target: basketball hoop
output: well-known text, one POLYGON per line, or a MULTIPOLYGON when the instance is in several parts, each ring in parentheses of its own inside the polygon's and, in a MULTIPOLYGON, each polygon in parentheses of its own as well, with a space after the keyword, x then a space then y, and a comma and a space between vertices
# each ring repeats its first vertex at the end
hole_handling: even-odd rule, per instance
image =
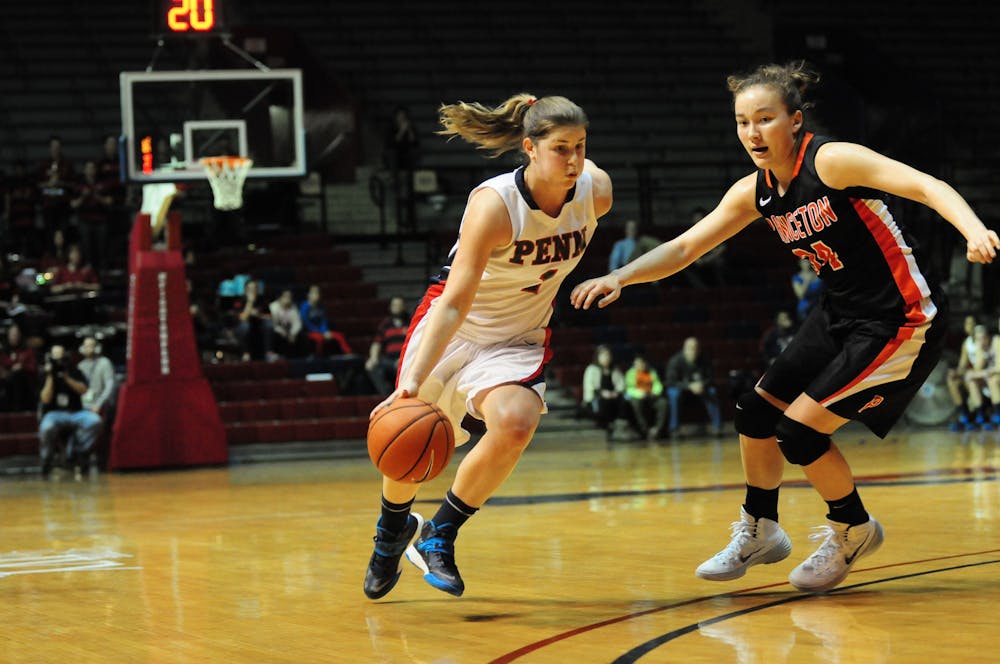
POLYGON ((212 190, 215 208, 221 210, 234 210, 242 207, 242 195, 243 185, 249 170, 254 162, 249 158, 234 156, 214 156, 200 159, 199 162, 203 167, 212 190))

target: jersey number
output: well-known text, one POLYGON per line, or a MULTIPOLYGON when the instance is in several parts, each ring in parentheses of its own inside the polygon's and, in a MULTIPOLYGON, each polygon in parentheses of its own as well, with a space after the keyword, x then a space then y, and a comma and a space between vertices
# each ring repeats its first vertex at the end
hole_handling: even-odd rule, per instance
POLYGON ((828 264, 831 270, 836 271, 844 267, 836 252, 822 241, 817 241, 810 245, 814 252, 810 252, 806 250, 797 248, 792 250, 793 254, 800 258, 808 259, 816 274, 819 274, 821 269, 824 264, 828 264))
POLYGON ((537 294, 543 282, 548 280, 555 276, 558 272, 558 269, 554 268, 546 271, 539 277, 539 283, 520 289, 526 293, 537 294))

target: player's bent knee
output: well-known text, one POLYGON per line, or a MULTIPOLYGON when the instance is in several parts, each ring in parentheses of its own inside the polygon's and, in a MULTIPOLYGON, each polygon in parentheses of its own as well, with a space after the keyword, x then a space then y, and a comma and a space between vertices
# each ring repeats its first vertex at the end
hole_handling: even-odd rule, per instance
POLYGON ((820 432, 799 422, 784 416, 778 421, 776 433, 778 445, 785 458, 791 463, 802 466, 810 465, 824 455, 831 447, 831 436, 820 432))
POLYGON ((738 398, 734 424, 737 432, 751 438, 768 438, 775 435, 777 424, 783 414, 781 410, 766 400, 755 390, 751 390, 738 398))

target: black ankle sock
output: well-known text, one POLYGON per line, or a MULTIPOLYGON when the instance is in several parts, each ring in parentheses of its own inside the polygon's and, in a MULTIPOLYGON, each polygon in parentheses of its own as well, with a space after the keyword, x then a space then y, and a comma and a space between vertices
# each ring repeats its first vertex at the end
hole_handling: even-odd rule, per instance
POLYGON ((826 501, 829 507, 830 512, 827 516, 828 519, 839 523, 846 523, 852 526, 867 523, 869 519, 869 515, 865 509, 856 488, 850 494, 838 500, 830 501, 826 501))
POLYGON ((780 487, 768 490, 746 484, 746 500, 743 506, 745 511, 756 519, 767 518, 777 522, 778 520, 778 500, 780 487))
POLYGON ((411 508, 413 503, 412 499, 406 503, 398 504, 390 502, 383 496, 381 499, 381 527, 391 532, 396 533, 402 532, 406 525, 411 508))
POLYGON ((456 531, 462 525, 472 516, 477 512, 479 508, 470 507, 457 497, 449 490, 440 507, 432 519, 434 525, 438 527, 447 526, 456 531))

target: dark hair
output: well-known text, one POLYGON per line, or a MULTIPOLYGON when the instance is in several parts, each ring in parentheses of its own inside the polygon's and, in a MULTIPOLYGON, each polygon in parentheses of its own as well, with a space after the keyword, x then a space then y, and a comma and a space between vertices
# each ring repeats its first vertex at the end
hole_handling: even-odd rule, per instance
POLYGON ((458 136, 484 150, 492 151, 492 158, 511 150, 520 149, 523 138, 527 137, 536 142, 547 136, 555 127, 576 126, 588 127, 589 121, 583 110, 571 100, 561 96, 549 96, 538 98, 528 93, 519 93, 509 98, 496 107, 491 109, 477 102, 470 103, 462 102, 440 106, 439 119, 443 128, 438 134, 451 137, 458 136))
POLYGON ((789 112, 803 111, 813 106, 803 101, 803 95, 808 88, 819 82, 820 76, 804 60, 790 62, 784 65, 774 64, 761 65, 750 73, 730 75, 727 79, 727 87, 734 97, 751 87, 759 85, 770 86, 778 91, 789 112))
POLYGON ((607 351, 611 356, 611 364, 614 365, 614 354, 610 346, 605 344, 601 344, 595 347, 592 360, 593 364, 598 364, 598 357, 602 352, 607 351))

